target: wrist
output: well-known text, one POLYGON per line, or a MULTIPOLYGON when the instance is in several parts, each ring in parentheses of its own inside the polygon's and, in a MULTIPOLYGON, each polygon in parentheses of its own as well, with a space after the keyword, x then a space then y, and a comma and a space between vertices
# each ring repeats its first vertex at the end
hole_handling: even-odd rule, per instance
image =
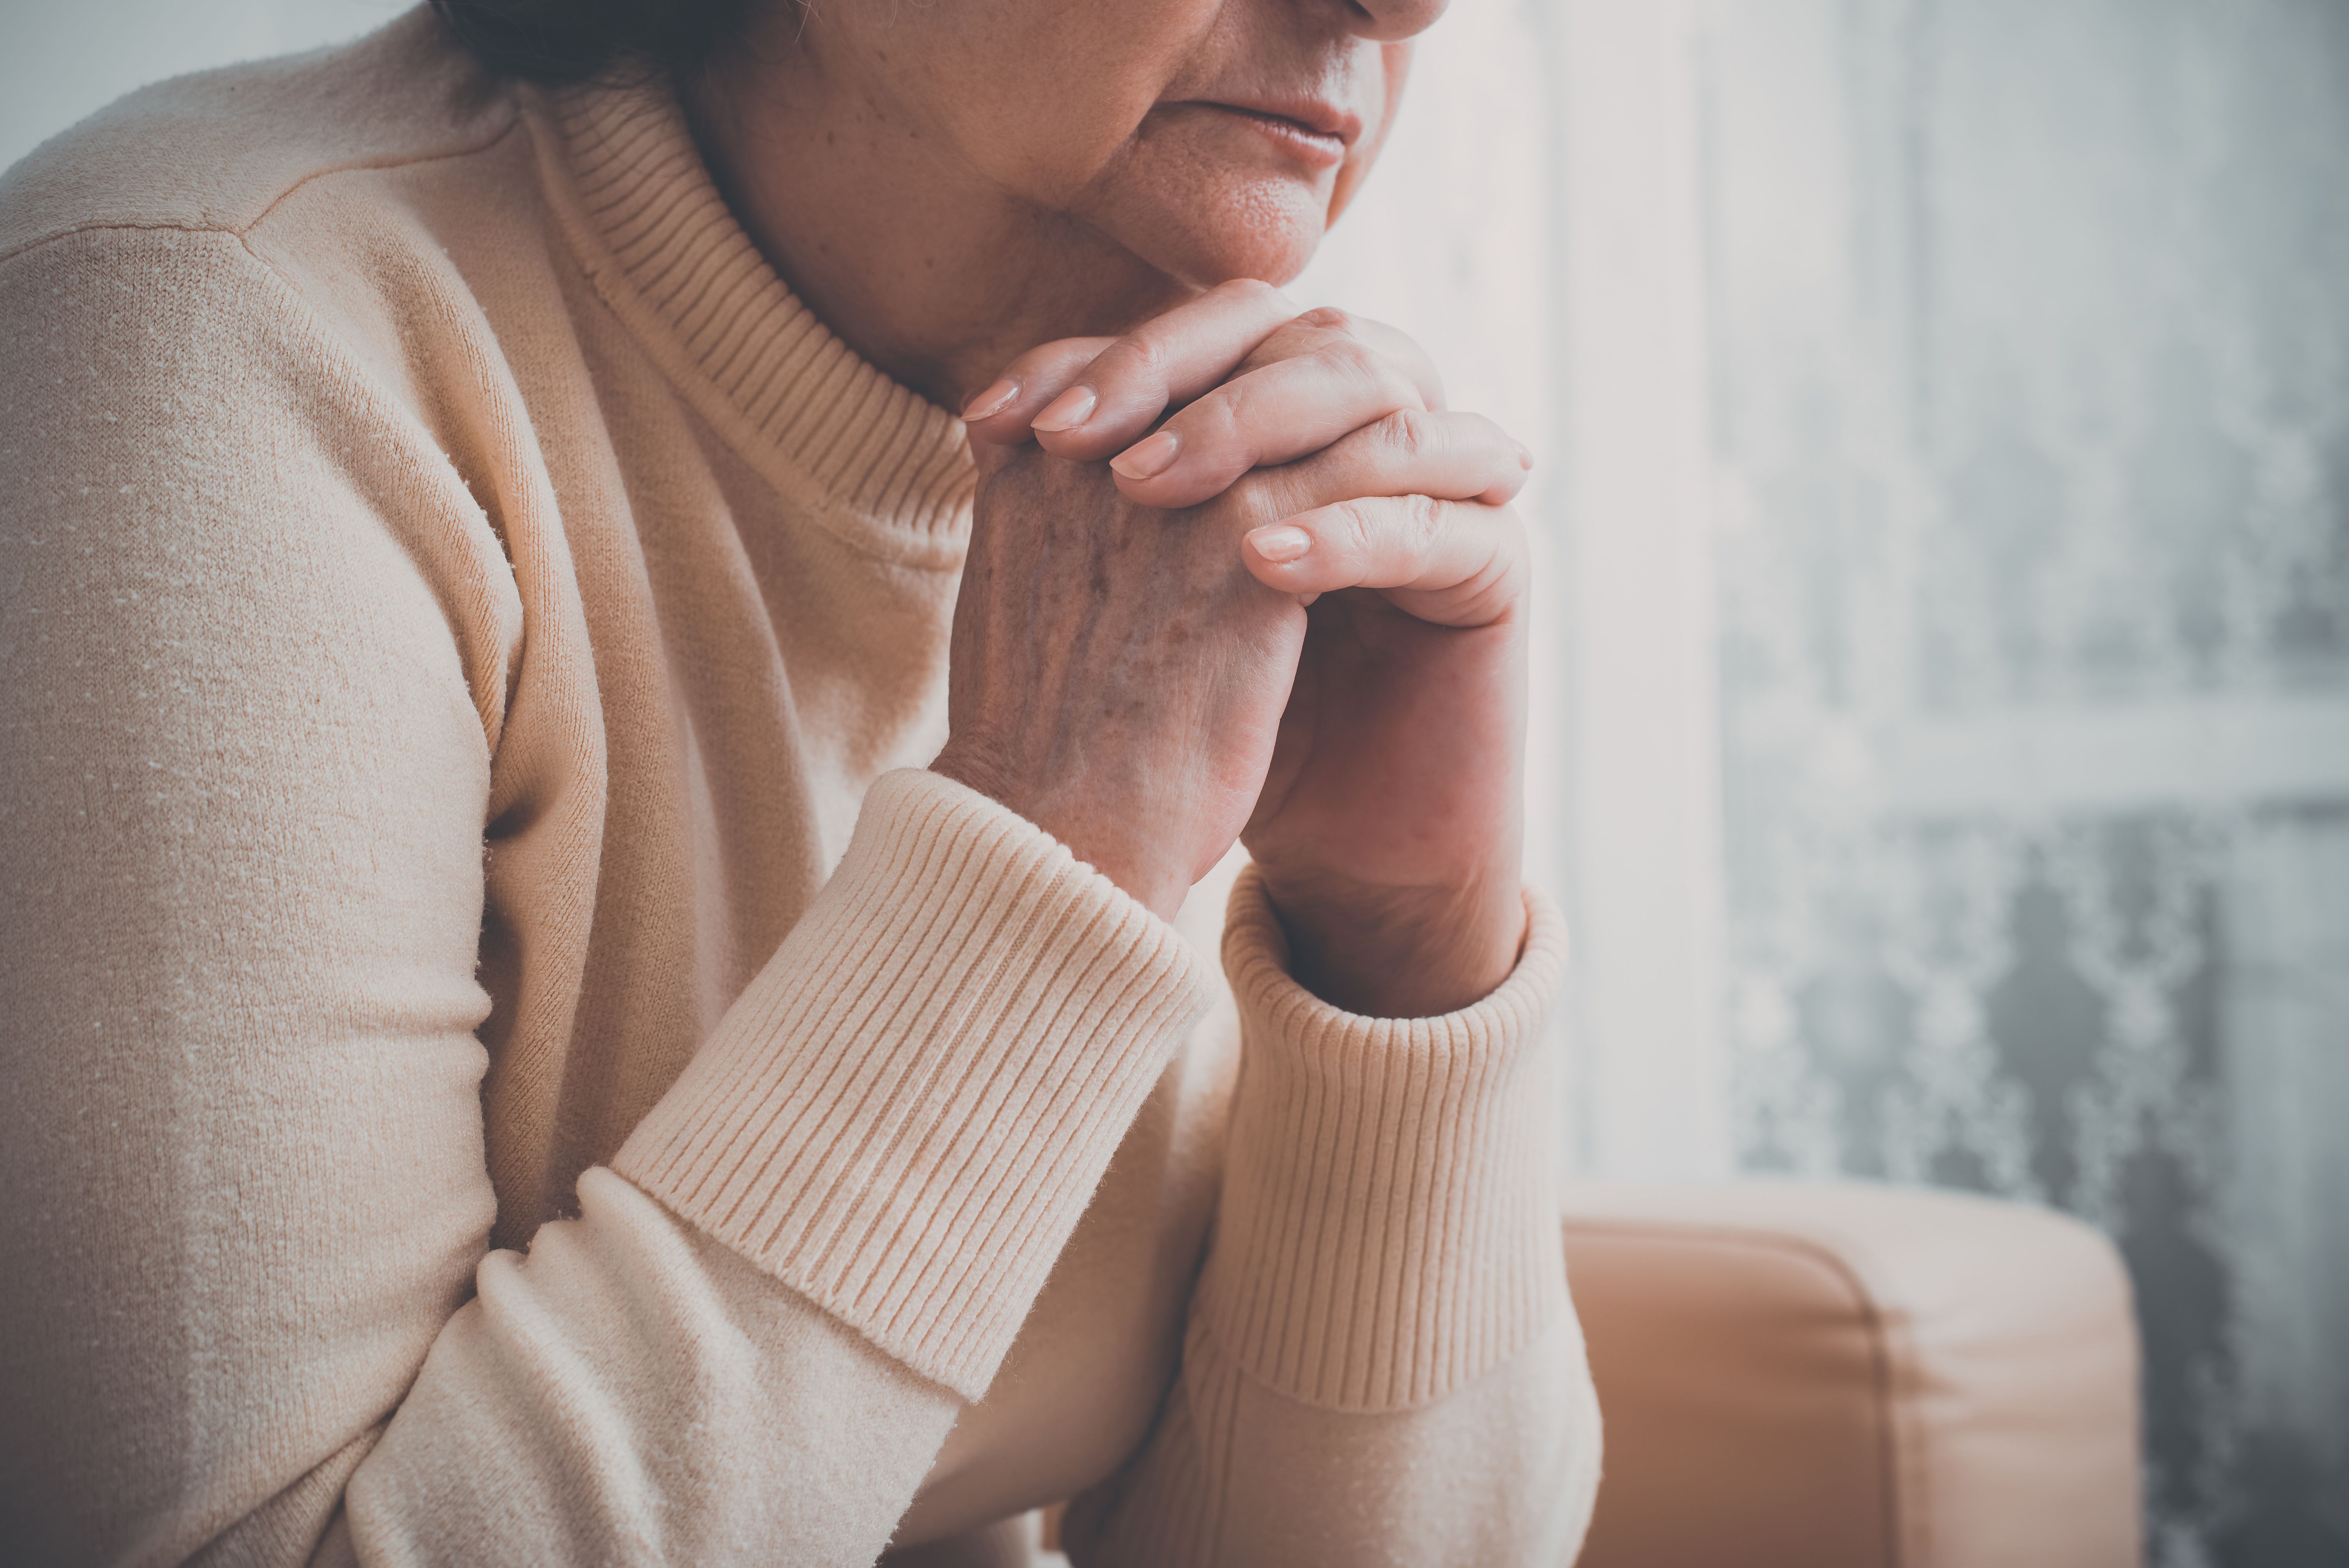
POLYGON ((1528 922, 1520 877, 1513 862, 1448 887, 1381 888, 1324 875, 1264 875, 1267 898, 1288 941, 1291 978, 1327 1003, 1361 1016, 1402 1018, 1433 1016, 1469 1007, 1499 987, 1514 973, 1526 938, 1528 922))
POLYGON ((930 765, 930 770, 986 796, 1038 827, 1161 918, 1171 920, 1182 903, 1189 884, 1179 874, 1167 872, 1137 845, 1116 815, 1089 809, 1085 800, 1062 799, 1050 792, 1022 787, 1007 770, 992 765, 983 753, 950 743, 930 765))

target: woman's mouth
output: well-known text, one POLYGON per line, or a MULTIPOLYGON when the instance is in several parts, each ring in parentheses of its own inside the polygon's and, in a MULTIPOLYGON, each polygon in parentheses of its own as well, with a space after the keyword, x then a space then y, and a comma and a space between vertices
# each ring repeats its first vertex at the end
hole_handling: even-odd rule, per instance
POLYGON ((1345 140, 1338 135, 1319 131, 1288 117, 1227 105, 1214 106, 1243 120, 1277 143, 1316 166, 1335 166, 1343 160, 1347 150, 1345 140))
POLYGON ((1361 130, 1360 117, 1319 100, 1300 99, 1296 101, 1199 102, 1196 107, 1215 110, 1251 128, 1292 157, 1314 169, 1330 168, 1341 163, 1361 130))

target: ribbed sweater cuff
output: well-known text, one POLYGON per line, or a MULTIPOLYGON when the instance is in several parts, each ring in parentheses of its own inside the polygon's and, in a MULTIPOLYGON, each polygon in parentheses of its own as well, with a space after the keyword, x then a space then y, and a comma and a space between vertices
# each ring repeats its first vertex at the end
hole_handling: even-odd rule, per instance
POLYGON ((1528 891, 1529 936, 1516 972, 1495 993, 1465 1009, 1430 1019, 1371 1019, 1324 1004, 1289 977, 1287 941, 1253 869, 1234 888, 1223 955, 1241 1016, 1243 1055, 1216 1247, 1201 1291, 1209 1329, 1251 1376, 1283 1396, 1326 1408, 1363 1411, 1399 1409, 1437 1399, 1514 1355, 1568 1306, 1556 1212, 1551 1129, 1555 1112, 1538 1036, 1563 979, 1564 923, 1547 901, 1528 891))
POLYGON ((982 1395, 1135 1113, 1208 995, 1204 965, 1170 927, 1028 820, 937 774, 906 769, 874 784, 840 869, 686 1071, 619 1151, 615 1170, 926 1376, 974 1400, 982 1395))

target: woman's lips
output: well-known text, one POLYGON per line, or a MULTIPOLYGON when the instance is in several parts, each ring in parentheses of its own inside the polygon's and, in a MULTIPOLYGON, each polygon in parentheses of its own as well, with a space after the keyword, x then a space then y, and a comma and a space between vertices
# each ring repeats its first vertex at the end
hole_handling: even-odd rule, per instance
POLYGON ((1206 106, 1238 119, 1302 160, 1318 168, 1335 166, 1344 160, 1350 139, 1338 130, 1319 129, 1289 116, 1253 108, 1221 103, 1206 106))
POLYGON ((1274 94, 1238 100, 1195 99, 1166 106, 1170 108, 1203 110, 1248 126, 1298 162, 1317 170, 1340 165, 1362 131, 1361 116, 1311 95, 1274 94))

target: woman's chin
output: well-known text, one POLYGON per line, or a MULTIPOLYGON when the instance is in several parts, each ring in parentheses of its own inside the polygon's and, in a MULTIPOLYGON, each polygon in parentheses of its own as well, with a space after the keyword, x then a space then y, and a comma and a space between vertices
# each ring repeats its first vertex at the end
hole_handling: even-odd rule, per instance
POLYGON ((1188 214, 1189 222, 1172 226, 1150 260, 1163 271, 1190 284, 1203 288, 1239 278, 1253 278, 1281 286, 1301 273, 1315 253, 1326 230, 1326 209, 1319 199, 1303 199, 1294 188, 1250 192, 1216 210, 1188 214))
POLYGON ((1282 285, 1299 274, 1311 259, 1325 232, 1329 192, 1319 187, 1328 181, 1255 172, 1215 180, 1194 167, 1178 179, 1137 191, 1145 200, 1116 204, 1094 219, 1124 247, 1158 271, 1191 286, 1205 288, 1237 278, 1253 278, 1282 285))

